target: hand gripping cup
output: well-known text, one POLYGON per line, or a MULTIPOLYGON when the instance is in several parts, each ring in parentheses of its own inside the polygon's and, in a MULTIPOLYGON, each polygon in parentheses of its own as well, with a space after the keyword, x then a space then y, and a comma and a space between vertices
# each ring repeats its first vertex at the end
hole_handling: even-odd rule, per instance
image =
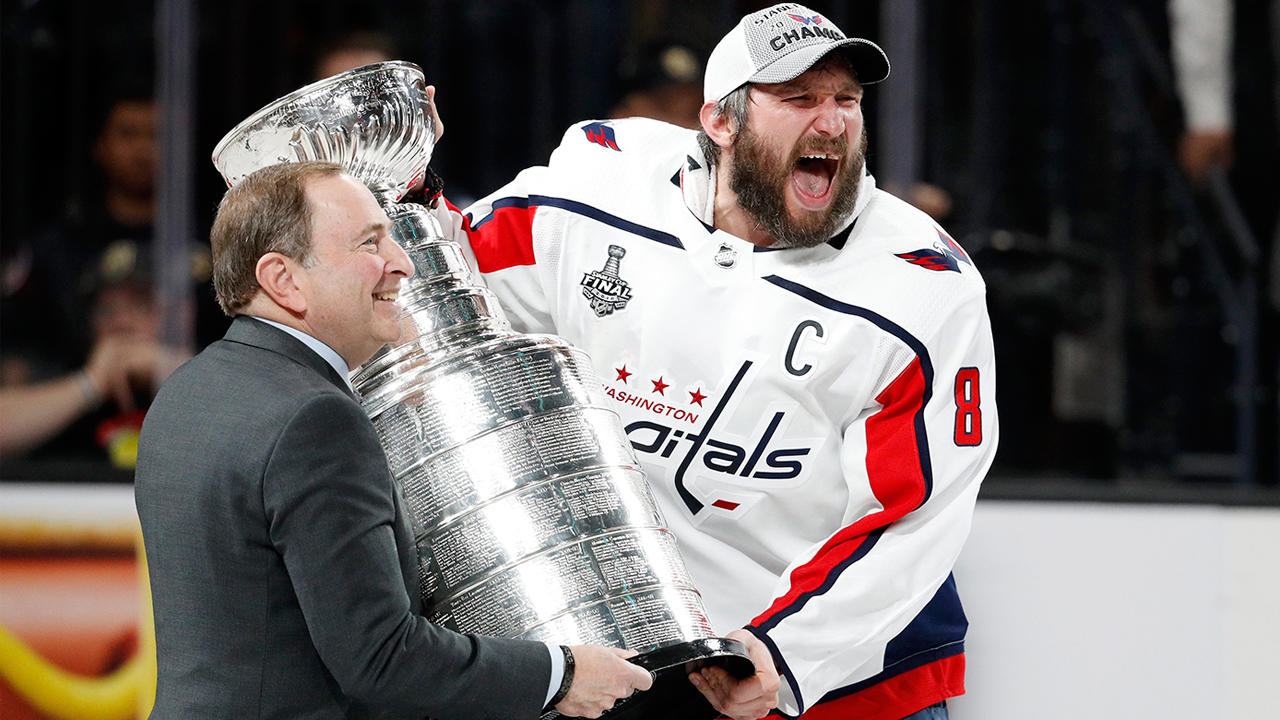
POLYGON ((430 621, 456 631, 565 644, 599 644, 639 651, 632 661, 656 674, 654 688, 617 704, 609 717, 701 720, 717 714, 687 680, 687 672, 712 662, 743 678, 755 671, 741 642, 715 637, 701 601, 620 422, 585 354, 556 336, 514 333, 494 295, 474 282, 459 245, 445 239, 437 221, 423 206, 397 202, 424 171, 434 145, 434 126, 421 69, 406 62, 386 62, 360 68, 311 84, 266 106, 233 129, 215 148, 213 162, 230 186, 264 166, 315 159, 338 162, 370 188, 392 221, 392 235, 414 262, 416 274, 402 283, 402 337, 353 372, 352 380, 380 437, 409 514, 416 539, 422 606, 430 621))

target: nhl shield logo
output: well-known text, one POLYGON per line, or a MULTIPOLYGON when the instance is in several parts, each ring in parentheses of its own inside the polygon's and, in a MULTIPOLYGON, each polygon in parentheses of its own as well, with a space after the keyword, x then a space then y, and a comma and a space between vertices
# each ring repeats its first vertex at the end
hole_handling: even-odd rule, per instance
POLYGON ((583 294, 598 317, 604 317, 625 308, 631 297, 631 290, 629 284, 619 276, 619 263, 626 253, 625 249, 616 245, 610 245, 608 249, 608 258, 602 271, 590 271, 584 274, 581 283, 583 294))
POLYGON ((737 252, 733 247, 726 243, 722 243, 714 257, 715 264, 724 269, 732 269, 736 264, 737 252))

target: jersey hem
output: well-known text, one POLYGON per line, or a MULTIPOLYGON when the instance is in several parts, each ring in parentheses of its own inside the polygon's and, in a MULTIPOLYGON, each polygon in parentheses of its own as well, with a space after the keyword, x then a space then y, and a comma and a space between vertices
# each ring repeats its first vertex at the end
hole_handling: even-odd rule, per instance
POLYGON ((828 694, 800 718, 800 720, 846 720, 853 717, 862 720, 901 720, 916 712, 949 698, 964 694, 965 657, 962 641, 906 659, 870 679, 828 694))

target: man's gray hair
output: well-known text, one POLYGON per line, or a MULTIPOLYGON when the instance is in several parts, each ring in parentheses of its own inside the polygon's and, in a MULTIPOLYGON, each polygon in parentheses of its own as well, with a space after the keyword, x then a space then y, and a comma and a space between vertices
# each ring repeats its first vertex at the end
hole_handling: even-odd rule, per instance
MULTIPOLYGON (((718 117, 727 115, 732 122, 735 134, 747 125, 748 117, 748 105, 751 83, 745 83, 727 95, 717 103, 713 113, 718 117)), ((704 157, 711 166, 718 165, 721 148, 709 137, 704 129, 700 129, 697 137, 698 143, 704 157)))

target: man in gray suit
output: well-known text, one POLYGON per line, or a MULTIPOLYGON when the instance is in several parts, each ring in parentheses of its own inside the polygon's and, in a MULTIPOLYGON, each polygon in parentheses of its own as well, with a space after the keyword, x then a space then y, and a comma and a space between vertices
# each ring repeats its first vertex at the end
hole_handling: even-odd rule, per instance
POLYGON ((226 193, 212 231, 215 288, 221 305, 235 319, 227 335, 177 371, 160 391, 147 417, 140 442, 136 489, 153 591, 159 673, 154 718, 342 718, 386 714, 451 719, 534 718, 548 705, 568 715, 596 717, 618 699, 651 685, 649 673, 625 661, 625 651, 591 645, 565 649, 540 643, 464 635, 436 627, 419 615, 414 541, 374 428, 359 406, 347 381, 347 372, 399 335, 398 283, 414 272, 408 257, 388 235, 388 220, 367 188, 331 163, 298 163, 262 169, 226 193))

